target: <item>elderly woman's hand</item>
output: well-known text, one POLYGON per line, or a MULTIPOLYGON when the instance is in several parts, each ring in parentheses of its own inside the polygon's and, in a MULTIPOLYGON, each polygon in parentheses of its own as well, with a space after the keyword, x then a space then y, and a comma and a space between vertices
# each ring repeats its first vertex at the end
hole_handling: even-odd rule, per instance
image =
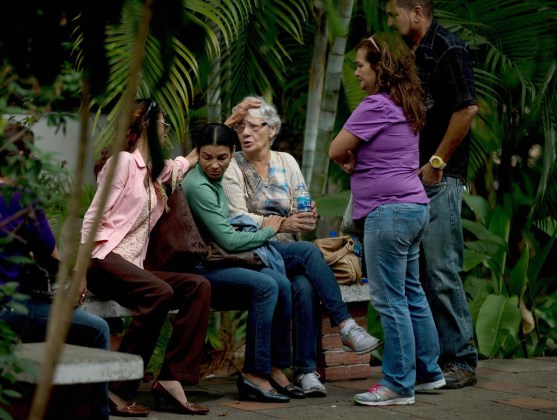
POLYGON ((291 216, 285 219, 282 225, 281 232, 293 233, 302 232, 310 232, 314 230, 316 225, 316 213, 312 212, 300 212, 292 214, 291 216))
POLYGON ((253 99, 246 99, 239 104, 233 108, 233 114, 223 123, 228 126, 231 127, 243 121, 247 113, 250 108, 259 108, 261 105, 261 101, 253 99))
POLYGON ((271 215, 266 217, 265 218, 265 226, 270 227, 277 233, 279 232, 283 223, 285 219, 285 218, 282 217, 277 215, 271 215))

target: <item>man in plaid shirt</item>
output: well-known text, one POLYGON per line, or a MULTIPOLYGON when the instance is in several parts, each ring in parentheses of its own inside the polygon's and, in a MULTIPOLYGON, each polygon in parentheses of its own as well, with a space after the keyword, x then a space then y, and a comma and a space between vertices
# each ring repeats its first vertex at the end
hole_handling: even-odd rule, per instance
MULTIPOLYGON (((462 269, 464 248, 461 221, 462 195, 466 181, 470 141, 470 126, 477 109, 472 64, 466 43, 439 24, 433 17, 432 0, 388 0, 386 7, 389 25, 403 36, 414 51, 421 81, 425 94, 426 124, 420 135, 420 175, 430 201, 431 214, 430 223, 422 242, 422 252, 425 262, 425 273, 421 280, 435 320, 440 342, 440 353, 439 364, 443 369, 446 383, 445 388, 458 388, 476 384, 477 353, 473 339, 473 328, 467 300, 459 273, 462 269)), ((418 368, 417 377, 420 381, 418 368)))

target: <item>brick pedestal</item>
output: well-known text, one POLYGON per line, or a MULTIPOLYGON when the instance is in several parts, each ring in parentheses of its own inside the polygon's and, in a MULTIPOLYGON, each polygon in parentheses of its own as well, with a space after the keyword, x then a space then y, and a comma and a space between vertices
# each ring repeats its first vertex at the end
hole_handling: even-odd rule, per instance
MULTIPOLYGON (((367 379, 371 377, 370 363, 370 354, 361 355, 357 355, 353 352, 347 352, 343 350, 338 327, 331 327, 328 315, 324 309, 322 317, 320 336, 322 337, 318 349, 317 371, 321 376, 322 380, 329 381, 334 381, 360 379, 367 379)), ((340 286, 343 299, 348 305, 348 309, 354 320, 367 331, 367 314, 369 298, 368 284, 364 285, 340 286)))

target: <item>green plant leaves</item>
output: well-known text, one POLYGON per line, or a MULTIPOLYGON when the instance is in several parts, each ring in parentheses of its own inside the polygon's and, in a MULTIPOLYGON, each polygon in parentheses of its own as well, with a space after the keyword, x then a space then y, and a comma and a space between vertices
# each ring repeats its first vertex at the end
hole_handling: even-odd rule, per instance
POLYGON ((484 302, 478 314, 476 325, 476 330, 479 352, 487 357, 494 357, 501 349, 504 351, 514 347, 516 343, 521 317, 518 305, 518 298, 514 296, 508 298, 498 295, 489 295, 484 302))
POLYGON ((509 289, 511 295, 515 295, 521 298, 525 290, 528 281, 527 274, 529 259, 530 249, 528 243, 525 243, 525 245, 521 255, 514 268, 511 270, 509 280, 509 289))

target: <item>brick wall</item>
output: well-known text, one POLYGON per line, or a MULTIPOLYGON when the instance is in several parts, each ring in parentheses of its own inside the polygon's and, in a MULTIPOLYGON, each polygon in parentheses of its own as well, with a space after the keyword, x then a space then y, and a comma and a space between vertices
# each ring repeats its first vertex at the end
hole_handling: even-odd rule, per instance
MULTIPOLYGON (((357 379, 367 379, 371 377, 370 360, 370 354, 361 355, 357 355, 353 352, 347 352, 343 350, 338 327, 331 327, 328 314, 323 310, 320 334, 321 338, 318 348, 317 370, 323 380, 328 381, 350 380, 357 379)), ((368 302, 347 302, 348 308, 351 315, 358 324, 367 330, 367 316, 368 302)))

